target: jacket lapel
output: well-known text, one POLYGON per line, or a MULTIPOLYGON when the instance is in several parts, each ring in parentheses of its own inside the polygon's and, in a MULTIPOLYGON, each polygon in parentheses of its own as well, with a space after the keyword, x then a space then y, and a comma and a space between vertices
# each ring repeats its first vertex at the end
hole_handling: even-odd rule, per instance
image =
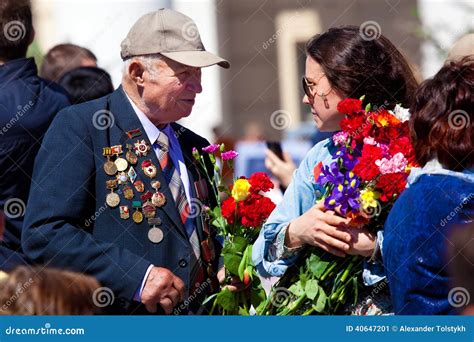
POLYGON ((110 96, 110 110, 114 118, 116 126, 123 131, 120 140, 120 145, 133 144, 138 140, 144 140, 151 148, 148 154, 144 157, 139 157, 138 161, 136 165, 137 177, 145 184, 145 191, 155 192, 151 187, 151 179, 145 175, 141 167, 141 163, 145 160, 150 159, 157 169, 157 174, 155 178, 161 183, 160 191, 165 195, 166 199, 165 205, 157 209, 165 213, 178 229, 177 230, 183 237, 187 239, 185 228, 181 221, 175 202, 168 185, 162 173, 158 159, 150 141, 149 140, 142 125, 124 92, 121 86, 110 96), (133 137, 130 132, 136 131, 138 129, 142 135, 133 137))

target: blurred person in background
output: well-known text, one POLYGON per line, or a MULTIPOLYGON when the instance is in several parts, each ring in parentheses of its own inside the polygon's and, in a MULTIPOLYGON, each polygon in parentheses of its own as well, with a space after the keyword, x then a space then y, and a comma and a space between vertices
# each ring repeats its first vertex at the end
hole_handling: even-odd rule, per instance
POLYGON ((449 284, 451 280, 446 267, 446 246, 452 225, 471 223, 474 217, 474 124, 473 110, 474 106, 474 55, 462 58, 447 62, 434 77, 424 82, 416 91, 413 105, 411 106, 410 131, 417 161, 422 168, 412 168, 408 181, 408 186, 395 203, 385 223, 382 254, 394 306, 395 314, 419 314, 428 315, 456 313, 457 309, 451 302, 449 284))
POLYGON ((33 170, 34 161, 40 147, 41 141, 52 120, 59 110, 69 105, 67 94, 61 87, 38 77, 36 64, 32 58, 26 58, 27 49, 33 40, 35 32, 33 27, 30 0, 1 0, 0 6, 0 63, 0 210, 3 210, 4 224, 3 240, 0 249, 0 269, 7 270, 19 264, 25 263, 20 244, 21 231, 33 170))
POLYGON ((113 92, 114 90, 110 75, 103 69, 96 67, 80 67, 69 71, 62 76, 58 83, 68 92, 71 104, 76 104, 96 99, 109 94, 113 92))
POLYGON ((97 67, 97 58, 89 49, 73 44, 60 44, 55 46, 48 51, 44 57, 40 70, 40 76, 48 80, 58 83, 62 76, 69 71, 78 67, 84 66, 97 67))
POLYGON ((0 315, 91 315, 100 313, 99 305, 104 298, 100 298, 100 296, 107 296, 106 292, 101 292, 99 283, 93 277, 78 273, 50 268, 21 266, 15 269, 0 281, 0 315))

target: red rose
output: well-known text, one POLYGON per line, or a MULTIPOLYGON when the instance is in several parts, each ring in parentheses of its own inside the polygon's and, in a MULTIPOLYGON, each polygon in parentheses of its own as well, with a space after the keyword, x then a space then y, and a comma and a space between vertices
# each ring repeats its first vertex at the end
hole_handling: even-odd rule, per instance
POLYGON ((382 175, 377 179, 376 187, 381 190, 381 195, 380 199, 384 202, 395 200, 405 189, 406 183, 407 174, 403 173, 391 173, 389 174, 382 175))
POLYGON ((362 110, 362 101, 360 100, 348 98, 339 102, 337 106, 337 111, 343 114, 350 115, 351 115, 362 110))
POLYGON ((260 191, 265 192, 266 192, 273 188, 274 186, 273 182, 272 182, 265 172, 257 172, 252 174, 248 180, 251 185, 250 192, 257 193, 260 191))

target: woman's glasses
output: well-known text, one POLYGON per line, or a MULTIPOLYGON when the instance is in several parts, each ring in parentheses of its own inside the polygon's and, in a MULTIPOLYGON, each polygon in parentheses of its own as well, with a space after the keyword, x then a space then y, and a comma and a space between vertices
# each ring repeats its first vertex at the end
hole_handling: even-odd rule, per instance
POLYGON ((314 100, 314 96, 317 95, 321 97, 321 98, 324 102, 325 107, 328 109, 329 105, 328 101, 326 97, 332 90, 332 88, 325 94, 323 93, 319 94, 316 92, 313 93, 312 88, 318 85, 318 84, 321 79, 321 78, 325 76, 325 74, 322 74, 320 78, 315 82, 310 82, 304 75, 302 78, 302 83, 303 89, 305 94, 309 99, 314 100))

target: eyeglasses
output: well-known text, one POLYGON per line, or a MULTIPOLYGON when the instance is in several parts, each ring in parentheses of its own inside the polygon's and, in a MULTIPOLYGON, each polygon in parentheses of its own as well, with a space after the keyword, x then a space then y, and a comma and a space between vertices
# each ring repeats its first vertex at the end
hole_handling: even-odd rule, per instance
POLYGON ((332 88, 326 93, 317 94, 317 90, 313 95, 312 88, 313 87, 317 86, 319 82, 325 75, 324 72, 316 82, 309 82, 307 78, 304 75, 302 78, 302 83, 304 92, 308 98, 312 101, 314 101, 314 96, 317 95, 323 100, 326 109, 330 108, 329 107, 329 103, 326 96, 332 91, 332 88))
POLYGON ((304 75, 302 78, 302 84, 304 92, 308 98, 309 98, 313 99, 316 94, 313 94, 312 89, 313 87, 317 86, 319 82, 325 75, 324 72, 316 82, 310 82, 304 75))

